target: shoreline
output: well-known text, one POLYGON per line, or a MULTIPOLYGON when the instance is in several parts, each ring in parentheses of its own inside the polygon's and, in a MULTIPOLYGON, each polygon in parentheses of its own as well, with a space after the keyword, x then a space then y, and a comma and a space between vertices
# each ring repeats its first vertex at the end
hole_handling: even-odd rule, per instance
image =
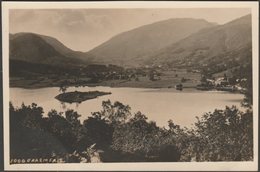
MULTIPOLYGON (((181 91, 174 88, 162 87, 137 87, 119 86, 114 86, 98 85, 94 85, 88 86, 90 85, 79 86, 81 87, 102 87, 119 88, 124 88, 135 89, 133 88, 140 89, 145 89, 150 90, 148 89, 153 89, 152 91, 157 89, 157 91, 166 91, 164 92, 171 91, 171 92, 173 91, 181 93, 192 92, 202 93, 209 92, 227 93, 232 94, 239 94, 243 95, 243 93, 237 92, 222 91, 214 89, 210 90, 200 90, 195 88, 197 87, 183 87, 185 88, 181 91)), ((44 87, 46 86, 38 87, 21 87, 13 86, 8 88, 17 88, 34 90, 48 88, 60 88, 57 86, 50 86, 44 87)), ((73 87, 77 88, 76 87, 75 85, 72 85, 67 88, 73 87)))
MULTIPOLYGON (((144 89, 173 89, 177 91, 178 91, 180 90, 176 90, 173 86, 172 88, 164 87, 136 87, 130 86, 132 87, 128 86, 119 86, 103 85, 87 85, 81 86, 72 85, 68 86, 68 88, 73 87, 101 87, 119 88, 135 88, 139 89, 137 88, 144 89)), ((11 86, 8 88, 13 88, 30 89, 35 89, 52 88, 59 88, 59 86, 39 86, 35 87, 25 86, 11 86)), ((192 89, 197 90, 197 89, 195 88, 197 87, 182 87, 185 89, 192 89)), ((200 90, 198 90, 198 91, 202 91, 200 90)))
MULTIPOLYGON (((171 78, 165 78, 161 80, 152 81, 146 80, 137 81, 129 80, 104 80, 99 82, 93 83, 80 83, 74 82, 76 83, 70 83, 65 86, 70 87, 76 87, 74 88, 81 87, 100 87, 121 88, 130 88, 151 89, 156 89, 175 90, 179 92, 181 92, 188 89, 189 90, 195 90, 198 92, 208 92, 213 91, 231 93, 238 94, 244 94, 239 91, 218 90, 215 88, 205 90, 201 90, 197 88, 199 81, 195 79, 190 80, 186 82, 179 82, 179 80, 174 80, 171 78), (183 90, 181 91, 176 89, 175 86, 181 83, 183 86, 183 90)), ((60 79, 61 80, 47 80, 41 81, 33 79, 30 80, 22 78, 10 78, 10 81, 9 88, 36 89, 51 88, 60 88, 61 84, 64 80, 60 79)))
MULTIPOLYGON (((175 88, 175 85, 179 83, 172 83, 170 84, 166 83, 166 84, 159 81, 155 81, 147 83, 148 82, 137 82, 135 83, 130 81, 113 82, 110 80, 108 81, 104 81, 97 83, 81 84, 80 86, 77 84, 70 84, 66 86, 71 87, 82 87, 86 86, 89 87, 96 87, 101 86, 115 88, 148 88, 152 89, 171 88, 175 88)), ((10 81, 9 88, 15 88, 34 89, 46 88, 55 87, 60 87, 60 84, 56 83, 51 83, 53 84, 47 83, 31 84, 17 83, 15 82, 11 83, 10 81)), ((196 84, 187 83, 185 84, 184 82, 183 86, 184 90, 186 88, 192 88, 196 89, 196 84)))

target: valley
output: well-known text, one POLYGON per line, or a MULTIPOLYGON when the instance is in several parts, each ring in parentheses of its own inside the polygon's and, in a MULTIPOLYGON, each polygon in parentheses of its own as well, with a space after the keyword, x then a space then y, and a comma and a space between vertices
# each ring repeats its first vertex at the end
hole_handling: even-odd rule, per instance
POLYGON ((67 47, 58 40, 52 37, 33 33, 24 33, 10 34, 10 87, 35 88, 69 86, 100 86, 119 87, 154 88, 170 88, 174 87, 178 84, 182 84, 184 88, 196 88, 196 86, 203 84, 202 79, 214 80, 225 75, 231 80, 233 85, 241 85, 239 80, 244 79, 251 81, 251 72, 249 72, 252 64, 251 25, 251 15, 247 15, 222 25, 218 25, 210 23, 204 20, 192 19, 173 19, 162 21, 147 25, 119 34, 97 47, 87 52, 83 52, 75 51, 67 47))
MULTIPOLYGON (((251 161, 255 160, 253 129, 255 122, 255 101, 253 106, 253 61, 252 30, 252 17, 249 11, 239 15, 232 16, 220 14, 217 8, 215 15, 220 19, 211 19, 213 8, 204 8, 184 9, 176 7, 172 9, 123 9, 53 9, 49 10, 35 9, 27 18, 34 21, 31 29, 21 29, 25 22, 19 27, 12 26, 16 31, 9 30, 9 54, 4 58, 9 58, 4 65, 5 73, 9 80, 9 87, 4 96, 4 104, 9 106, 9 113, 4 114, 10 122, 10 153, 11 163, 17 163, 15 159, 55 158, 64 163, 112 162, 211 162, 251 161), (45 18, 40 30, 34 30, 41 18, 45 18), (182 14, 171 16, 169 12, 182 12, 182 14), (156 17, 161 14, 166 16, 160 19, 156 17), (205 9, 204 15, 198 16, 205 9), (135 17, 129 18, 134 13, 135 17), (145 20, 149 18, 151 23, 145 20), (121 19, 117 18, 117 13, 121 19)), ((239 9, 222 9, 228 14, 239 9)), ((20 14, 17 20, 25 17, 20 14)), ((19 13, 18 9, 12 13, 19 13)))
POLYGON ((185 88, 195 88, 200 82, 201 74, 197 72, 188 71, 185 69, 181 69, 175 68, 167 69, 160 67, 150 67, 122 69, 123 68, 108 67, 101 65, 96 65, 91 68, 90 66, 85 68, 67 70, 67 71, 63 76, 62 73, 63 69, 61 67, 60 72, 51 69, 47 70, 52 73, 46 73, 46 70, 40 71, 40 68, 36 68, 36 70, 28 73, 24 72, 25 69, 21 69, 18 72, 17 67, 13 67, 16 71, 15 76, 10 78, 10 87, 32 88, 55 87, 59 87, 63 85, 70 86, 98 86, 121 87, 150 88, 174 88, 175 85, 182 83, 185 88))

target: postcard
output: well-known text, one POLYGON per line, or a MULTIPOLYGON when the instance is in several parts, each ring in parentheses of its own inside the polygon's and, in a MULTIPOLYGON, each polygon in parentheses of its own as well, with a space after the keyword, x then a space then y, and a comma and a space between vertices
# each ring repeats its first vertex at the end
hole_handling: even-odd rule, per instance
POLYGON ((190 2, 166 1, 158 2, 154 1, 116 2, 2 2, 3 72, 4 169, 9 171, 48 170, 66 171, 70 170, 85 171, 126 171, 187 171, 191 170, 206 171, 256 171, 258 166, 258 63, 258 20, 258 2, 212 2, 194 1, 190 2))

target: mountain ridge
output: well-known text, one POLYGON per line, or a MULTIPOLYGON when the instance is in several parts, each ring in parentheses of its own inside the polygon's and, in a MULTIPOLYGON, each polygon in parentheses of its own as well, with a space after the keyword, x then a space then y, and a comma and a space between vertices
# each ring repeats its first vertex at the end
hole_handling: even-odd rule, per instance
POLYGON ((19 32, 21 33, 9 34, 10 38, 9 37, 10 49, 10 59, 22 60, 23 61, 35 63, 41 63, 55 65, 59 65, 59 63, 62 65, 66 65, 66 63, 74 65, 82 65, 90 63, 93 57, 85 53, 73 50, 67 47, 57 39, 49 36, 26 32, 19 32))
POLYGON ((211 27, 216 25, 210 23, 203 19, 179 18, 174 19, 170 19, 157 22, 139 27, 119 34, 91 50, 87 52, 94 55, 96 55, 99 61, 112 62, 122 64, 120 61, 131 60, 150 53, 160 49, 172 43, 180 40, 194 32, 206 27, 211 27))
POLYGON ((203 60, 203 58, 208 58, 232 51, 236 51, 237 49, 242 48, 248 44, 251 44, 252 40, 251 15, 246 15, 225 24, 221 25, 211 28, 201 30, 169 46, 164 49, 162 49, 155 53, 151 56, 147 58, 146 62, 149 63, 149 61, 155 63, 172 63, 175 61, 186 61, 190 60, 190 62, 194 62, 199 60, 203 60))
MULTIPOLYGON (((10 33, 10 59, 15 59, 30 62, 37 62, 54 65, 64 64, 65 65, 70 63, 74 65, 103 64, 112 64, 124 66, 142 66, 147 64, 152 65, 171 63, 179 64, 184 63, 200 64, 216 56, 238 50, 246 46, 250 48, 249 44, 252 42, 251 19, 251 15, 246 15, 222 25, 213 25, 203 19, 180 18, 165 20, 142 26, 116 35, 106 42, 88 52, 75 51, 67 47, 57 39, 49 36, 33 33, 24 32, 13 34, 10 33), (187 33, 180 35, 176 34, 170 37, 173 31, 167 27, 170 23, 171 26, 176 29, 176 22, 182 22, 182 26, 178 25, 177 32, 182 32, 184 27, 190 26, 190 21, 196 21, 195 24, 202 28, 195 32, 193 29, 192 33, 187 33), (93 55, 91 52, 104 46, 106 51, 107 45, 113 39, 120 40, 115 44, 107 46, 111 51, 103 55, 93 55), (126 55, 132 53, 133 50, 135 56, 126 55), (143 36, 144 31, 150 33, 143 36), (177 39, 174 40, 168 39, 173 37, 177 39), (164 37, 161 40, 157 40, 162 37, 164 37), (205 23, 207 27, 203 27, 205 23), (169 30, 169 33, 164 32, 169 30), (132 45, 129 48, 128 44, 132 45), (150 48, 154 46, 157 48, 150 48), (110 56, 114 54, 116 56, 110 56), (174 22, 173 27, 172 22, 174 22)), ((188 31, 193 28, 188 27, 188 31)))

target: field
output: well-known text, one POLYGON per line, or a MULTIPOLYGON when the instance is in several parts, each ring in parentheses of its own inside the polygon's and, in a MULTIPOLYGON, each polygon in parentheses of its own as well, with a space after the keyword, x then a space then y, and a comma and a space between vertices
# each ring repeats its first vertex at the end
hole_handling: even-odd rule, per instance
MULTIPOLYGON (((69 85, 73 86, 77 85, 82 86, 100 86, 121 87, 125 87, 148 88, 171 88, 178 84, 182 83, 184 88, 191 88, 196 86, 200 81, 200 74, 198 73, 187 72, 185 69, 175 69, 173 70, 169 70, 165 71, 160 69, 160 76, 156 76, 153 80, 146 76, 138 76, 137 78, 127 79, 114 79, 102 80, 98 82, 90 82, 90 78, 83 77, 79 77, 78 80, 84 81, 79 84, 77 83, 72 83, 69 85)), ((51 87, 59 86, 65 81, 71 80, 75 79, 68 76, 54 77, 47 77, 41 76, 36 78, 10 77, 10 87, 34 88, 51 87)))

